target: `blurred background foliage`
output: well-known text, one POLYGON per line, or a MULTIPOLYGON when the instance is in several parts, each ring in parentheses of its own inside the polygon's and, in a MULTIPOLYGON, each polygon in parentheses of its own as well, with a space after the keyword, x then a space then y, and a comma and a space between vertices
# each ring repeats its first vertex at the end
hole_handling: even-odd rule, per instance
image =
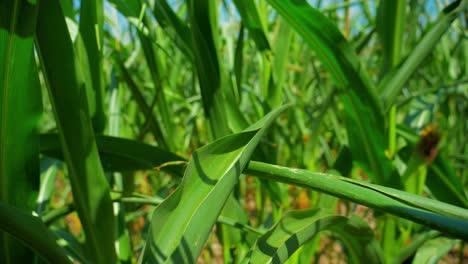
MULTIPOLYGON (((60 247, 76 261, 95 263, 134 263, 143 252, 151 252, 152 229, 151 218, 154 208, 179 187, 186 164, 196 150, 218 139, 241 144, 241 136, 230 141, 225 136, 240 132, 283 104, 292 103, 291 107, 278 115, 257 143, 246 143, 247 159, 315 172, 324 172, 391 187, 467 209, 468 176, 468 41, 466 1, 417 0, 377 1, 185 0, 34 1, 4 0, 0 2, 1 159, 0 201, 39 215, 55 236, 61 238, 60 247)), ((407 220, 311 189, 255 177, 255 171, 241 175, 219 218, 199 256, 193 257, 200 263, 239 262, 247 256, 251 262, 267 260, 255 253, 255 239, 280 221, 294 229, 306 216, 287 212, 293 209, 310 209, 310 220, 331 227, 321 236, 314 236, 317 231, 306 231, 310 237, 294 248, 298 252, 288 258, 290 263, 333 262, 358 262, 364 258, 375 261, 424 263, 436 260, 462 263, 468 256, 463 240, 448 237, 407 220), (354 247, 356 243, 378 248, 375 259, 355 252, 369 252, 354 247), (370 231, 369 240, 351 236, 340 228, 370 231), (228 223, 245 231, 234 233, 228 223), (347 228, 333 226, 345 220, 347 228)), ((9 263, 35 258, 33 254, 2 232, 0 262, 9 263)), ((228 158, 227 147, 222 146, 220 151, 228 158)), ((468 219, 464 218, 461 225, 466 228, 468 219)), ((157 262, 145 256, 144 262, 157 262)))

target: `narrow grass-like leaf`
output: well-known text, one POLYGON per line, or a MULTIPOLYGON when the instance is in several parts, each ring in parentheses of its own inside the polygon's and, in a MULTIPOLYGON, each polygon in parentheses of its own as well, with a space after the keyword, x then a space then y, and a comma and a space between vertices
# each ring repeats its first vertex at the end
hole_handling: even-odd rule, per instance
MULTIPOLYGON (((377 18, 377 31, 381 40, 380 42, 382 46, 382 69, 381 76, 383 76, 396 67, 400 61, 404 34, 404 28, 406 20, 407 4, 406 0, 384 0, 379 3, 377 18)), ((396 150, 396 107, 395 105, 389 113, 388 132, 388 155, 392 158, 394 157, 396 150)))
POLYGON ((73 235, 66 231, 62 229, 52 229, 52 231, 55 235, 57 238, 57 242, 62 249, 67 252, 67 255, 74 261, 78 261, 83 264, 89 264, 89 259, 86 258, 84 251, 83 246, 73 235))
POLYGON ((293 29, 291 27, 284 19, 280 18, 278 21, 277 27, 279 27, 277 36, 273 46, 274 57, 273 60, 273 74, 275 81, 275 86, 273 91, 270 91, 270 105, 274 107, 280 104, 282 99, 283 89, 284 82, 287 75, 287 66, 289 58, 289 52, 292 40, 293 33, 293 29))
POLYGON ((356 215, 352 215, 347 220, 346 224, 333 226, 331 227, 331 231, 338 236, 345 245, 348 251, 348 262, 360 263, 364 260, 366 260, 370 263, 384 263, 384 256, 380 245, 373 231, 364 219, 356 215))
MULTIPOLYGON (((129 234, 125 220, 126 207, 120 204, 114 204, 114 211, 116 226, 115 236, 116 241, 115 245, 118 262, 121 264, 131 264, 132 252, 129 234)), ((122 117, 120 110, 120 103, 121 99, 119 95, 123 92, 120 85, 115 78, 114 72, 111 72, 111 85, 109 91, 110 96, 108 113, 109 111, 109 116, 108 131, 109 135, 118 137, 121 133, 120 125, 122 117)), ((118 191, 129 193, 133 190, 134 180, 133 174, 123 178, 122 173, 112 173, 113 186, 111 188, 118 191)))
POLYGON ((407 5, 406 0, 382 0, 379 5, 377 19, 377 31, 381 40, 383 61, 383 67, 382 71, 384 74, 391 70, 399 63, 402 44, 402 40, 404 31, 404 24, 405 22, 407 5))
POLYGON ((37 252, 45 259, 51 263, 71 263, 62 248, 57 245, 54 234, 49 231, 39 218, 29 215, 14 207, 0 202, 0 230, 7 232, 20 241, 37 252))
POLYGON ((236 44, 234 55, 234 65, 233 65, 236 84, 237 88, 235 92, 236 100, 237 98, 236 102, 240 102, 242 97, 241 98, 242 92, 242 86, 244 63, 244 47, 245 29, 243 25, 241 24, 240 26, 239 33, 236 44))
POLYGON ((382 263, 382 257, 381 252, 370 228, 365 222, 341 216, 332 215, 327 210, 314 209, 301 211, 292 211, 284 215, 280 221, 264 235, 257 240, 248 257, 248 263, 283 263, 297 250, 321 231, 329 230, 344 238, 343 241, 347 247, 348 259, 348 263, 382 263), (355 236, 359 233, 359 237, 355 236))
POLYGON ((163 148, 167 148, 167 142, 163 133, 162 129, 153 114, 152 108, 149 106, 137 85, 126 67, 123 62, 119 60, 118 64, 123 76, 122 76, 132 93, 134 98, 142 112, 144 113, 146 120, 150 127, 154 137, 155 137, 157 143, 163 148))
POLYGON ((439 237, 428 241, 421 246, 416 253, 412 263, 430 263, 432 264, 439 263, 439 260, 445 255, 456 245, 457 242, 458 241, 443 237, 439 237))
MULTIPOLYGON (((444 232, 453 224, 468 225, 468 211, 452 205, 397 190, 374 185, 360 181, 355 181, 345 178, 332 175, 282 167, 252 161, 246 169, 246 173, 269 179, 310 188, 365 205, 412 220, 444 232), (455 223, 450 223, 451 219, 441 215, 452 216, 455 223), (459 219, 464 219, 461 223, 459 219)), ((98 145, 102 147, 116 145, 111 152, 107 153, 104 149, 100 150, 103 160, 112 159, 105 156, 115 156, 120 157, 118 161, 130 163, 129 167, 133 169, 148 169, 155 164, 160 164, 163 160, 153 160, 148 158, 153 156, 157 157, 174 156, 168 160, 179 160, 175 154, 144 144, 129 140, 112 138, 107 144, 102 141, 111 139, 106 137, 98 137, 98 145), (131 156, 135 156, 137 160, 132 160, 131 156)), ((55 145, 52 152, 57 152, 57 139, 54 139, 55 145)), ((468 233, 464 231, 458 235, 468 237, 468 233)), ((163 169, 176 168, 178 166, 168 166, 163 169)), ((46 153, 50 153, 51 149, 46 150, 41 148, 46 153)), ((118 166, 116 161, 114 166, 118 166)))
POLYGON ((219 214, 237 181, 240 174, 249 160, 251 155, 265 130, 284 109, 283 107, 266 116, 243 132, 224 137, 194 152, 188 166, 184 177, 178 188, 159 206, 155 210, 152 217, 152 221, 144 251, 140 263, 181 263, 194 262, 200 253, 207 238, 219 214))
POLYGON ((139 11, 138 7, 139 8, 140 1, 125 0, 110 0, 109 2, 114 4, 117 9, 125 16, 128 18, 129 17, 138 17, 140 9, 139 11))
POLYGON ((71 40, 59 2, 51 1, 45 1, 40 3, 36 35, 37 48, 58 127, 60 140, 69 173, 73 196, 82 225, 86 235, 87 251, 91 260, 96 263, 115 263, 114 230, 112 204, 109 193, 109 187, 100 163, 87 103, 84 83, 78 67, 71 40), (56 45, 57 41, 61 44, 56 45))
MULTIPOLYGON (((102 165, 105 171, 112 172, 121 172, 152 169, 165 163, 173 161, 185 161, 185 159, 173 153, 160 148, 132 140, 107 136, 97 135, 96 142, 99 149, 102 165)), ((62 148, 61 150, 59 138, 57 134, 43 134, 40 138, 40 152, 54 158, 63 159, 62 148)), ((179 165, 163 166, 161 169, 173 175, 179 176, 183 176, 184 167, 179 165)))
POLYGON ((173 38, 175 42, 187 56, 188 58, 193 59, 191 37, 190 29, 186 23, 180 19, 167 2, 166 0, 162 0, 160 1, 156 1, 154 5, 153 12, 158 22, 167 33, 173 38))
POLYGON ((268 50, 270 49, 270 45, 265 33, 260 16, 258 12, 257 5, 255 1, 245 0, 233 0, 234 3, 242 19, 243 25, 248 29, 249 35, 254 41, 257 47, 261 51, 268 50))
MULTIPOLYGON (((26 212, 30 213, 34 207, 35 197, 39 183, 38 138, 36 128, 41 112, 41 96, 38 75, 34 55, 33 35, 35 30, 37 14, 37 5, 24 1, 0 1, 0 201, 20 208, 26 212)), ((22 245, 3 232, 0 232, 0 263, 23 263, 32 262, 32 254, 22 245)))
MULTIPOLYGON (((40 185, 35 212, 40 215, 46 210, 49 204, 51 198, 53 194, 55 187, 54 185, 57 173, 60 166, 60 162, 46 157, 41 157, 41 166, 40 185)), ((57 136, 57 144, 59 150, 60 148, 60 142, 57 136)))
POLYGON ((459 238, 468 239, 468 210, 430 199, 390 188, 367 183, 362 181, 353 180, 328 174, 310 172, 305 170, 293 169, 252 161, 245 172, 252 175, 264 178, 314 189, 335 196, 361 204, 392 214, 402 217, 459 238))
POLYGON ((436 237, 440 235, 440 232, 432 230, 431 230, 419 234, 414 236, 410 244, 405 246, 399 253, 398 256, 394 256, 394 260, 390 263, 398 264, 396 263, 402 263, 416 252, 418 248, 427 241, 436 237))
POLYGON ((468 1, 464 0, 458 0, 453 2, 444 9, 437 21, 433 24, 429 30, 419 42, 417 46, 412 51, 407 58, 403 61, 401 65, 389 74, 379 85, 379 91, 382 91, 381 97, 384 102, 385 108, 388 109, 393 104, 407 81, 418 68, 421 63, 429 54, 433 52, 435 46, 439 41, 440 37, 445 34, 453 21, 461 11, 463 11, 468 1))
POLYGON ((459 177, 458 178, 453 168, 441 152, 438 156, 430 166, 428 172, 426 179, 426 183, 427 187, 431 190, 431 194, 437 199, 441 201, 447 202, 455 205, 463 207, 468 208, 468 200, 464 189, 459 177))
POLYGON ((191 26, 195 71, 198 75, 204 111, 206 117, 208 118, 214 138, 219 138, 228 134, 230 130, 228 126, 227 116, 224 109, 225 102, 221 87, 222 81, 220 66, 218 59, 217 49, 217 45, 214 39, 214 34, 217 30, 217 26, 213 18, 216 6, 214 2, 207 0, 187 0, 189 22, 191 26))
POLYGON ((391 177, 392 165, 389 159, 385 156, 383 110, 370 79, 351 46, 331 21, 318 11, 310 6, 305 0, 291 1, 269 0, 269 2, 278 12, 299 34, 304 40, 315 52, 325 67, 330 73, 339 90, 340 96, 345 108, 345 119, 350 146, 355 160, 369 175, 374 182, 386 185, 399 186, 399 179, 391 177))
POLYGON ((103 27, 104 17, 104 13, 103 0, 82 0, 81 3, 79 24, 79 29, 86 51, 89 64, 89 68, 83 69, 89 71, 92 79, 92 87, 87 87, 94 92, 95 102, 88 102, 89 104, 93 104, 95 109, 94 116, 92 116, 93 124, 96 133, 101 134, 105 127, 104 98, 104 90, 102 70, 102 49, 104 37, 103 27))
MULTIPOLYGON (((170 150, 176 149, 175 148, 174 136, 169 136, 175 131, 172 118, 169 109, 164 91, 164 85, 166 81, 163 77, 161 62, 159 57, 159 53, 149 37, 139 31, 138 34, 143 50, 150 74, 151 79, 155 89, 153 91, 156 103, 155 107, 158 111, 159 117, 161 124, 160 128, 163 134, 166 147, 170 150)), ((149 18, 144 17, 145 25, 149 27, 149 18)))

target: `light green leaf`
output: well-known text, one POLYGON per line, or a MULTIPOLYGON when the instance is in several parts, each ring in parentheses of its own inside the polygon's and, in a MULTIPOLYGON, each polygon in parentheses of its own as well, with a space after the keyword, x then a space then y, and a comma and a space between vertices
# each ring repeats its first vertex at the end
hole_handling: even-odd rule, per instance
POLYGON ((146 245, 139 263, 181 263, 194 262, 200 253, 216 220, 247 162, 266 129, 286 107, 282 107, 269 114, 243 132, 224 137, 195 151, 189 163, 184 177, 178 188, 159 206, 154 211, 146 245))
POLYGON ((313 189, 351 201, 371 207, 375 209, 402 217, 459 238, 468 239, 468 210, 445 203, 408 193, 402 191, 365 182, 337 176, 330 174, 312 172, 304 170, 287 168, 258 162, 251 161, 245 172, 255 176, 313 189))
POLYGON ((428 241, 421 246, 416 253, 412 263, 417 264, 423 263, 426 264, 434 264, 439 263, 439 260, 451 250, 455 246, 457 241, 455 240, 443 237, 439 237, 428 241))
POLYGON ((383 261, 381 250, 377 242, 374 238, 373 232, 365 222, 359 218, 348 218, 341 216, 332 215, 327 210, 311 209, 312 210, 292 211, 284 215, 282 219, 271 229, 264 235, 257 240, 248 257, 244 261, 250 263, 284 263, 294 252, 320 232, 327 230, 340 236, 347 247, 349 263, 382 263, 383 261))

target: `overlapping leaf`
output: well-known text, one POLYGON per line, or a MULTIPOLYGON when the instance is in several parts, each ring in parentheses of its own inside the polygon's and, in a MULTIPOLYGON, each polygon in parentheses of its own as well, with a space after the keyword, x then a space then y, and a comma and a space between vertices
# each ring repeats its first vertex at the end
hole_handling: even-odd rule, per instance
POLYGON ((264 235, 257 240, 249 255, 243 262, 248 263, 284 263, 292 254, 313 237, 322 231, 329 230, 340 236, 347 247, 348 257, 349 263, 382 263, 383 261, 381 250, 377 242, 374 238, 373 233, 369 226, 361 218, 349 218, 333 215, 323 210, 317 209, 300 211, 292 211, 284 215, 278 223, 264 235))
POLYGON ((321 13, 309 5, 306 0, 292 1, 269 0, 269 2, 278 12, 298 33, 317 55, 334 80, 340 91, 340 98, 344 105, 345 119, 348 136, 348 141, 355 160, 369 175, 374 182, 386 185, 399 186, 399 178, 392 178, 392 166, 390 160, 385 156, 383 110, 373 85, 350 44, 346 40, 334 24, 321 13))
MULTIPOLYGON (((165 163, 175 161, 184 161, 185 159, 175 154, 157 147, 145 144, 132 140, 101 135, 96 137, 96 141, 100 154, 102 165, 105 171, 114 172, 122 172, 138 170, 152 169, 165 163)), ((63 159, 63 156, 58 135, 56 134, 45 134, 40 136, 40 149, 42 153, 54 158, 63 159)), ((183 176, 183 166, 166 166, 161 169, 177 176, 183 176)))
POLYGON ((92 261, 96 263, 115 263, 113 211, 109 191, 109 186, 100 163, 89 112, 85 89, 85 85, 73 47, 62 10, 59 2, 53 1, 45 1, 40 3, 36 33, 36 40, 37 48, 58 127, 60 141, 68 168, 75 204, 86 235, 87 251, 92 261))
POLYGON ((248 167, 246 173, 264 178, 313 189, 348 200, 390 213, 413 221, 446 233, 459 238, 468 239, 468 210, 434 200, 408 193, 399 190, 341 177, 328 174, 310 172, 305 170, 293 169, 256 162, 250 162, 248 167))
MULTIPOLYGON (((28 212, 32 211, 39 181, 38 140, 36 129, 41 112, 41 96, 38 75, 34 55, 33 35, 35 30, 37 13, 37 5, 24 1, 0 1, 0 201, 20 208, 28 212)), ((4 233, 0 231, 0 263, 17 263, 33 261, 32 256, 28 250, 4 233)))
POLYGON ((240 175, 265 130, 284 109, 283 107, 266 116, 243 132, 224 137, 195 151, 189 163, 183 180, 179 187, 159 206, 154 211, 146 245, 140 263, 181 263, 194 262, 200 253, 216 220, 240 175))
POLYGON ((0 202, 0 230, 5 231, 12 235, 20 241, 27 245, 34 250, 51 263, 71 263, 62 248, 57 245, 54 234, 49 231, 39 218, 29 215, 14 207, 0 202))

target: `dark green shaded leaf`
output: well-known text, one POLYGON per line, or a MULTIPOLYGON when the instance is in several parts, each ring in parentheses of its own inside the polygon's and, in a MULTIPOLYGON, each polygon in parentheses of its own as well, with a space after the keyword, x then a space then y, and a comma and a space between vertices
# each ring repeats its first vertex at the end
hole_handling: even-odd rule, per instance
POLYGON ((426 179, 426 183, 427 187, 431 190, 431 194, 437 199, 451 204, 463 207, 468 208, 468 200, 459 177, 458 178, 451 164, 447 160, 441 152, 430 166, 428 172, 426 179))
POLYGON ((193 60, 191 37, 190 29, 187 24, 179 18, 169 5, 166 0, 159 0, 161 1, 156 1, 153 10, 154 15, 158 22, 169 35, 173 38, 175 42, 187 56, 189 59, 193 60))
POLYGON ((385 74, 392 69, 399 63, 403 37, 407 6, 406 0, 382 0, 379 5, 377 19, 377 29, 382 45, 383 67, 382 72, 385 74))
MULTIPOLYGON (((33 35, 35 30, 38 6, 21 0, 8 1, 0 1, 0 202, 10 204, 29 212, 33 210, 39 184, 38 138, 36 128, 41 112, 41 96, 38 75, 34 55, 33 35)), ((5 232, 0 232, 0 263, 23 263, 33 261, 31 252, 18 242, 13 240, 5 232)))
POLYGON ((260 16, 258 12, 257 5, 255 1, 247 0, 233 0, 234 3, 242 19, 242 24, 247 28, 249 32, 249 36, 253 39, 257 47, 261 51, 270 50, 270 45, 263 28, 264 28, 261 21, 260 16))
POLYGON ((84 83, 67 27, 59 2, 53 1, 44 1, 40 3, 36 35, 37 48, 54 112, 59 131, 59 136, 64 155, 68 168, 73 195, 79 217, 86 235, 87 252, 94 263, 112 263, 116 262, 114 244, 114 220, 108 184, 101 166, 95 141, 94 134, 89 113, 84 83))
POLYGON ((105 127, 106 118, 104 111, 104 88, 102 72, 102 52, 104 37, 103 29, 104 15, 103 0, 81 0, 79 27, 80 34, 83 40, 83 44, 86 49, 87 58, 89 63, 89 68, 82 69, 88 71, 89 69, 92 80, 92 86, 87 88, 93 91, 95 100, 94 102, 87 102, 92 105, 93 103, 95 111, 92 116, 93 124, 96 133, 101 134, 105 127))
MULTIPOLYGON (((144 114, 146 119, 146 123, 148 123, 151 131, 158 144, 163 148, 167 148, 167 143, 164 136, 162 129, 160 125, 157 121, 150 106, 146 101, 144 97, 129 71, 122 61, 118 60, 118 64, 123 76, 122 76, 128 86, 134 97, 140 109, 144 114)), ((145 36, 140 36, 143 38, 145 36)), ((150 45, 148 41, 147 45, 148 44, 150 45)))
MULTIPOLYGON (((132 140, 107 136, 96 136, 96 141, 101 159, 102 165, 105 171, 113 172, 120 171, 118 172, 128 171, 153 169, 165 163, 173 161, 184 161, 185 159, 171 152, 149 145, 132 140)), ((55 158, 63 159, 63 155, 60 146, 59 138, 57 134, 45 134, 40 136, 40 149, 42 153, 55 158)), ((183 176, 184 167, 179 165, 162 167, 162 170, 177 176, 183 176)))
POLYGON ((0 229, 7 232, 34 250, 51 263, 71 263, 62 248, 58 246, 55 240, 54 234, 49 231, 39 218, 29 215, 14 207, 0 202, 0 225, 0 229))
POLYGON ((221 86, 222 82, 221 72, 218 58, 216 41, 214 39, 214 31, 217 30, 214 18, 216 10, 216 6, 214 2, 207 0, 187 0, 189 15, 188 15, 191 28, 195 70, 198 75, 203 105, 205 116, 209 119, 212 132, 215 138, 219 138, 226 135, 230 132, 228 125, 227 115, 224 107, 225 101, 221 86))

